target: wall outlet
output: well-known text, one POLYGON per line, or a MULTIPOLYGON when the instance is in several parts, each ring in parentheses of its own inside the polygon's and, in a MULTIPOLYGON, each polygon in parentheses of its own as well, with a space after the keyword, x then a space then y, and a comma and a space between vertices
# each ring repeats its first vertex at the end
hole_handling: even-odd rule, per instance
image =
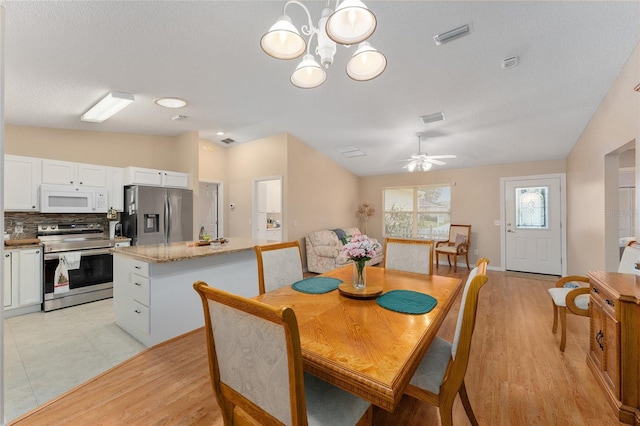
POLYGON ((474 249, 474 255, 478 255, 479 253, 478 249, 476 249, 478 248, 474 249))
POLYGON ((494 223, 495 226, 500 226, 500 220, 498 219, 499 220, 495 220, 494 223))

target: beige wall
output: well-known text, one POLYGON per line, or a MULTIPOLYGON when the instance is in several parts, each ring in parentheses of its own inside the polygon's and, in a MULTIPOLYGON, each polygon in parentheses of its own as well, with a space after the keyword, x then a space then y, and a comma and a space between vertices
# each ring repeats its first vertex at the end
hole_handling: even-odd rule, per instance
POLYGON ((360 202, 369 202, 377 212, 369 219, 368 232, 373 238, 383 239, 382 189, 386 187, 437 184, 452 184, 452 223, 472 224, 472 231, 469 261, 474 263, 481 257, 487 257, 492 267, 501 268, 500 227, 494 225, 494 221, 500 218, 500 178, 558 173, 565 172, 565 160, 525 163, 474 168, 442 170, 432 170, 428 172, 407 173, 360 178, 360 202), (473 255, 474 249, 478 249, 479 255, 473 255))
POLYGON ((193 171, 185 168, 187 163, 180 161, 176 161, 176 151, 180 138, 147 135, 70 130, 6 125, 5 130, 5 154, 9 154, 101 165, 120 167, 133 166, 163 169, 181 172, 192 173, 193 171))
POLYGON ((303 251, 303 256, 306 266, 306 257, 304 245, 304 237, 310 232, 324 229, 343 228, 357 226, 358 222, 355 214, 359 201, 358 187, 359 178, 318 152, 314 150, 290 134, 288 140, 288 160, 287 193, 288 201, 286 211, 283 217, 285 221, 285 230, 288 230, 287 240, 299 240, 303 251))
POLYGON ((633 53, 573 148, 567 159, 568 213, 568 273, 573 274, 584 274, 589 270, 605 270, 605 226, 607 215, 605 207, 605 155, 632 141, 637 140, 640 132, 640 94, 632 90, 640 80, 640 44, 633 53))
MULTIPOLYGON (((225 236, 240 237, 252 237, 253 179, 257 178, 275 176, 283 176, 283 204, 286 208, 282 216, 286 216, 287 190, 287 134, 281 134, 232 147, 226 149, 226 176, 224 214, 226 231, 225 236), (231 210, 228 205, 233 202, 236 207, 231 210)), ((288 232, 285 226, 284 232, 288 232)))

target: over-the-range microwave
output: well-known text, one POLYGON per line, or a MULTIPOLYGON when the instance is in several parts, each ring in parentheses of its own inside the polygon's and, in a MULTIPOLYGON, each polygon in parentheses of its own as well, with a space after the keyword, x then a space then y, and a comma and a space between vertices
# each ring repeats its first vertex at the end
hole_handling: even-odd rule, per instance
POLYGON ((40 212, 47 213, 106 213, 108 210, 108 193, 106 188, 43 184, 40 187, 40 212))

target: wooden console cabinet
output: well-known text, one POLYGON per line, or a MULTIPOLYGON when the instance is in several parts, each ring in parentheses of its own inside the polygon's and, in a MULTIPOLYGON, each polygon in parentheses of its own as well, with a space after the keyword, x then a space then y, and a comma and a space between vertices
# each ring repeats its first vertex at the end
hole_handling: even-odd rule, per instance
POLYGON ((621 422, 640 425, 640 277, 630 274, 591 271, 588 275, 591 286, 590 321, 590 342, 587 363, 601 386, 605 391, 621 422))

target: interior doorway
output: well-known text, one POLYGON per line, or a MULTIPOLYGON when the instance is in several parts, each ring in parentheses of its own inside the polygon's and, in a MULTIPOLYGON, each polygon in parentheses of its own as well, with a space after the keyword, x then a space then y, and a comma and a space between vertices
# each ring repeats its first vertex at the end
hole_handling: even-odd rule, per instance
POLYGON ((283 206, 282 187, 283 181, 281 176, 273 176, 253 179, 253 238, 257 240, 279 241, 283 241, 283 206))
POLYGON ((605 203, 605 270, 613 272, 617 271, 622 251, 628 241, 636 239, 637 209, 638 200, 636 196, 637 187, 636 182, 636 149, 634 140, 605 155, 604 159, 605 163, 604 180, 605 191, 604 195, 605 203))
POLYGON ((222 194, 222 183, 218 182, 211 182, 201 181, 199 184, 199 211, 200 227, 205 227, 205 232, 209 234, 211 238, 218 238, 223 237, 224 231, 221 208, 223 199, 222 194))
POLYGON ((506 270, 553 275, 566 275, 566 227, 562 225, 566 222, 565 174, 501 178, 502 208, 501 219, 502 241, 502 263, 506 270))

